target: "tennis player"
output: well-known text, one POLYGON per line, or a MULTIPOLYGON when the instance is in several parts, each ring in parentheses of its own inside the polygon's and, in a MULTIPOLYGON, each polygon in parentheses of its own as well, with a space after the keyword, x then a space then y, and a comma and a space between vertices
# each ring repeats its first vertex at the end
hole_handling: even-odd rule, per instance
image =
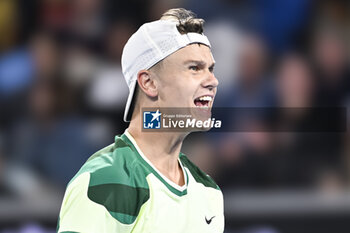
POLYGON ((218 82, 213 73, 214 62, 207 37, 203 33, 203 20, 198 18, 190 11, 181 8, 171 9, 164 13, 160 20, 144 24, 134 33, 125 45, 122 56, 122 65, 123 73, 130 90, 123 120, 131 122, 125 133, 115 138, 115 142, 91 156, 67 186, 60 212, 57 229, 58 232, 111 233, 217 233, 224 231, 223 195, 216 183, 188 159, 180 150, 184 139, 189 132, 143 132, 142 127, 142 107, 153 107, 158 108, 167 107, 212 108, 218 82))

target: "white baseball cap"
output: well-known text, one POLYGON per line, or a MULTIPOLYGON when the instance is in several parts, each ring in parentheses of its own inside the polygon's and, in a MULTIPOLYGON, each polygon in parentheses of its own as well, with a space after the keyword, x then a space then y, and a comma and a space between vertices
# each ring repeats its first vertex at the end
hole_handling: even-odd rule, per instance
POLYGON ((129 94, 126 105, 124 115, 124 121, 127 122, 131 120, 132 112, 131 107, 137 82, 137 75, 140 70, 148 69, 171 54, 184 47, 190 44, 196 43, 200 43, 210 47, 210 43, 208 39, 205 35, 191 32, 186 34, 181 34, 177 28, 177 22, 168 20, 159 20, 143 24, 129 39, 124 47, 121 60, 123 74, 129 88, 129 94))

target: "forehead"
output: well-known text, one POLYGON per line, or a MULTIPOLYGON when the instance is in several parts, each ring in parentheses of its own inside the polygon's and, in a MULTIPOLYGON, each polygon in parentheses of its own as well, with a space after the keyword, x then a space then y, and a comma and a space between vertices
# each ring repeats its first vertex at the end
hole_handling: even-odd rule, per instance
POLYGON ((201 44, 191 44, 179 50, 167 57, 164 61, 177 63, 186 61, 191 60, 195 60, 202 61, 210 65, 215 62, 210 49, 208 46, 201 44))

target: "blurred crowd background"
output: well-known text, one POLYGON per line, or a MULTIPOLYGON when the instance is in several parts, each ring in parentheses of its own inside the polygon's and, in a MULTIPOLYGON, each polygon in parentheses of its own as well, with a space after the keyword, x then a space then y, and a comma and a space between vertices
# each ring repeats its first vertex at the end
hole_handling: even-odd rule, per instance
MULTIPOLYGON (((350 1, 332 0, 243 0, 30 0, 0 0, 0 232, 55 232, 56 223, 66 184, 74 175, 91 154, 114 141, 114 136, 123 133, 127 125, 122 120, 128 89, 121 72, 120 60, 123 47, 127 40, 143 23, 159 19, 162 13, 170 8, 181 7, 192 10, 201 18, 206 20, 204 33, 209 37, 216 62, 215 74, 220 83, 214 106, 231 107, 345 107, 350 105, 350 71, 349 67, 350 43, 350 1)), ((350 136, 348 132, 329 133, 265 132, 218 133, 191 134, 185 141, 183 150, 197 164, 217 181, 223 191, 225 199, 226 233, 350 233, 350 136)), ((241 124, 255 125, 260 123, 246 119, 238 119, 241 124)), ((299 119, 299 114, 287 113, 288 118, 299 119)))

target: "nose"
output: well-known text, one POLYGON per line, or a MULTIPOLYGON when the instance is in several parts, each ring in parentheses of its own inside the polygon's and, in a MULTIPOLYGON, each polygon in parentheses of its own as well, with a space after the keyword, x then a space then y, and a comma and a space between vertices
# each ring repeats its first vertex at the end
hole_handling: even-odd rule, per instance
POLYGON ((219 82, 215 76, 213 72, 207 71, 207 72, 204 79, 203 78, 202 86, 206 88, 210 88, 208 89, 211 90, 217 87, 219 83, 219 82))

